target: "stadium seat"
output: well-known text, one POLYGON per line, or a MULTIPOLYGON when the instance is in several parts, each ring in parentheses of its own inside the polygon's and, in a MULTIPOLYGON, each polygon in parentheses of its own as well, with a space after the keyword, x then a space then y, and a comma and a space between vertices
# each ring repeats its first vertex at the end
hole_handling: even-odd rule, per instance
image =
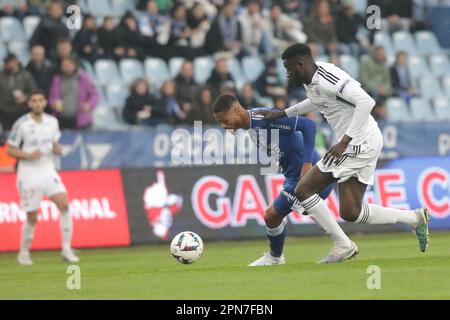
POLYGON ((114 13, 108 0, 86 0, 87 6, 90 14, 97 17, 102 16, 100 17, 109 16, 114 16, 118 15, 114 13))
POLYGON ((356 0, 358 1, 353 1, 354 10, 358 13, 364 16, 368 13, 366 12, 367 8, 367 4, 368 0, 356 0))
POLYGON ((442 78, 442 86, 446 95, 446 96, 450 98, 450 75, 447 75, 442 78))
POLYGON ((179 57, 174 57, 169 60, 169 68, 171 76, 174 78, 177 76, 180 71, 181 67, 185 60, 185 58, 179 57))
POLYGON ((287 86, 288 85, 288 81, 286 68, 285 68, 281 59, 277 59, 276 61, 277 67, 277 71, 278 75, 280 78, 283 84, 283 85, 287 86))
POLYGON ((23 22, 23 26, 27 39, 30 39, 36 28, 40 22, 41 18, 38 16, 28 16, 24 18, 23 22))
POLYGON ((424 76, 419 78, 420 94, 421 92, 422 97, 428 100, 436 96, 443 95, 443 94, 439 81, 433 76, 424 76))
POLYGON ((436 117, 436 120, 441 121, 450 121, 450 100, 448 97, 444 96, 436 96, 432 101, 436 117))
MULTIPOLYGON (((112 11, 113 11, 115 16, 122 16, 124 15, 126 11, 131 11, 135 10, 135 4, 133 0, 111 0, 112 11)), ((97 0, 93 0, 95 1, 97 0)))
POLYGON ((317 55, 315 61, 324 62, 329 62, 329 60, 330 60, 328 55, 324 54, 322 55, 317 55))
POLYGON ((410 104, 411 113, 413 121, 432 121, 436 118, 432 109, 429 103, 426 99, 415 97, 411 99, 410 104))
POLYGON ((1 18, 0 19, 0 33, 1 37, 3 40, 3 42, 18 41, 24 41, 26 40, 26 36, 21 24, 19 20, 13 17, 3 17, 1 18))
POLYGON ((447 56, 443 54, 433 54, 435 55, 431 55, 429 59, 432 73, 437 77, 440 77, 450 73, 450 64, 449 60, 447 56))
POLYGON ((107 107, 108 106, 100 105, 94 109, 93 116, 93 130, 119 130, 125 128, 125 125, 119 122, 116 115, 112 109, 107 107))
POLYGON ((124 107, 125 101, 129 94, 128 89, 124 86, 122 85, 112 84, 106 87, 106 89, 107 99, 111 107, 120 110, 124 107))
POLYGON ((29 51, 28 44, 27 42, 17 41, 13 41, 8 43, 8 51, 16 55, 18 59, 24 67, 28 64, 30 57, 29 51))
POLYGON ((387 120, 391 122, 407 122, 411 120, 411 117, 408 108, 404 99, 400 98, 390 98, 386 100, 387 116, 387 120))
POLYGON ((122 59, 119 63, 119 67, 121 74, 123 80, 124 80, 125 84, 130 85, 135 79, 140 78, 144 77, 144 70, 142 64, 139 60, 133 59, 122 59))
POLYGON ((423 57, 415 55, 413 55, 408 57, 408 67, 412 78, 418 78, 424 76, 430 75, 430 71, 426 62, 423 57))
POLYGON ((341 68, 346 71, 349 75, 357 79, 359 66, 358 62, 355 57, 348 55, 341 55, 339 58, 341 68))
POLYGON ((265 65, 263 61, 257 56, 247 56, 242 59, 242 65, 244 74, 247 80, 251 82, 254 82, 264 70, 265 69, 265 65))
POLYGON ((426 55, 439 53, 441 52, 441 48, 438 42, 436 37, 432 32, 428 31, 419 31, 415 33, 416 46, 419 54, 426 55))
POLYGON ((95 62, 94 68, 98 81, 101 86, 106 86, 112 83, 118 84, 122 84, 123 82, 120 75, 115 61, 111 60, 104 59, 100 59, 95 62))
POLYGON ((193 62, 194 70, 194 79, 197 83, 202 84, 210 77, 211 73, 214 68, 214 62, 212 58, 207 56, 203 57, 199 57, 195 58, 193 62))
POLYGON ((3 64, 3 60, 4 58, 7 54, 7 49, 4 44, 0 41, 0 66, 4 65, 3 64))
POLYGON ((376 46, 380 46, 384 48, 387 55, 393 55, 395 51, 394 52, 394 47, 392 43, 391 39, 388 33, 379 31, 375 33, 374 38, 374 45, 376 46))
POLYGON ((400 31, 398 31, 393 34, 393 41, 394 47, 396 52, 400 51, 404 51, 408 53, 409 54, 413 54, 417 52, 417 51, 412 35, 408 32, 400 31))
POLYGON ((171 76, 165 61, 159 58, 147 58, 144 63, 146 76, 151 85, 153 85, 159 89, 163 83, 167 80, 171 79, 171 76))
POLYGON ((243 83, 247 80, 244 74, 243 73, 240 62, 235 58, 232 58, 227 60, 228 64, 228 67, 232 76, 235 81, 235 82, 239 82, 243 83))

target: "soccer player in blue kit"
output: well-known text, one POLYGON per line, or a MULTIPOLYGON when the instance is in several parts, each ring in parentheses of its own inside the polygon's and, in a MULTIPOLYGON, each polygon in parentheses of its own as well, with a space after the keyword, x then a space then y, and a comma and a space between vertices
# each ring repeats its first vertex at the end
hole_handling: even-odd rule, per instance
MULTIPOLYGON (((244 109, 235 97, 224 93, 216 99, 213 108, 214 117, 221 127, 227 129, 250 129, 250 138, 271 157, 276 157, 278 161, 285 179, 283 189, 273 203, 265 210, 265 217, 267 236, 270 246, 270 253, 265 254, 248 266, 260 266, 284 264, 285 260, 283 253, 285 235, 286 216, 293 210, 301 213, 305 212, 294 195, 295 188, 301 176, 307 172, 320 158, 314 147, 316 127, 314 122, 309 119, 300 117, 291 118, 267 119, 253 112, 263 108, 257 108, 250 110, 244 109), (259 141, 257 132, 261 129, 267 129, 267 142, 259 141), (278 130, 279 142, 270 141, 270 130, 278 130)), ((358 255, 358 249, 355 243, 349 239, 329 212, 316 212, 310 217, 334 240, 334 246, 340 248, 338 255, 336 250, 330 250, 334 253, 322 259, 317 263, 331 263, 340 262, 358 255)), ((329 186, 320 192, 320 197, 325 200, 333 188, 329 186)))

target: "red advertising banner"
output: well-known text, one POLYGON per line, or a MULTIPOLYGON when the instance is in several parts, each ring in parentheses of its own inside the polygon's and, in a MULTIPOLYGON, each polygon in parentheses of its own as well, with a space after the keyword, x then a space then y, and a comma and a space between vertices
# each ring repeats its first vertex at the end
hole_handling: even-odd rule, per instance
MULTIPOLYGON (((120 170, 98 170, 94 171, 67 171, 59 173, 68 191, 71 212, 74 223, 74 231, 72 244, 74 248, 116 246, 126 246, 130 244, 130 239, 126 207, 120 170)), ((0 251, 18 251, 20 244, 20 238, 21 226, 27 215, 20 209, 20 200, 16 185, 16 174, 0 174, 0 251)), ((57 249, 61 247, 61 241, 59 221, 59 211, 51 201, 44 199, 41 204, 35 235, 31 249, 57 249)))

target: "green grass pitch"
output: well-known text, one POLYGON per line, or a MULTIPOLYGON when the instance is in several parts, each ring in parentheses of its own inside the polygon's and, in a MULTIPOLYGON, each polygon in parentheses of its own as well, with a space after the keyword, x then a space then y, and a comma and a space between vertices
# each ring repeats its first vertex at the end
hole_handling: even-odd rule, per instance
POLYGON ((195 264, 183 265, 176 262, 169 253, 168 246, 143 246, 128 248, 80 250, 81 290, 68 290, 66 286, 68 265, 60 261, 59 252, 34 252, 32 256, 35 264, 31 267, 18 266, 15 253, 0 253, 0 299, 450 299, 450 232, 433 232, 429 249, 425 254, 419 253, 417 241, 413 235, 405 233, 366 235, 353 235, 352 239, 358 243, 361 253, 356 259, 333 265, 316 265, 315 262, 330 250, 331 242, 327 237, 287 238, 285 253, 287 264, 283 266, 252 268, 245 267, 267 249, 266 241, 241 241, 206 242, 203 257, 195 264), (381 289, 368 290, 367 285, 367 267, 377 265, 381 270, 381 289))

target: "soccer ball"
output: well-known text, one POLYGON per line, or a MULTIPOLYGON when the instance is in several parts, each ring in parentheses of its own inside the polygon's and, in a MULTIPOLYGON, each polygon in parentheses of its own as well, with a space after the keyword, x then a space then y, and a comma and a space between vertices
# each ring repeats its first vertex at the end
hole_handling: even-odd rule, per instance
POLYGON ((171 243, 170 250, 173 257, 179 262, 185 264, 192 264, 200 258, 202 254, 204 245, 202 240, 196 233, 189 231, 185 231, 176 235, 173 239, 171 243))

